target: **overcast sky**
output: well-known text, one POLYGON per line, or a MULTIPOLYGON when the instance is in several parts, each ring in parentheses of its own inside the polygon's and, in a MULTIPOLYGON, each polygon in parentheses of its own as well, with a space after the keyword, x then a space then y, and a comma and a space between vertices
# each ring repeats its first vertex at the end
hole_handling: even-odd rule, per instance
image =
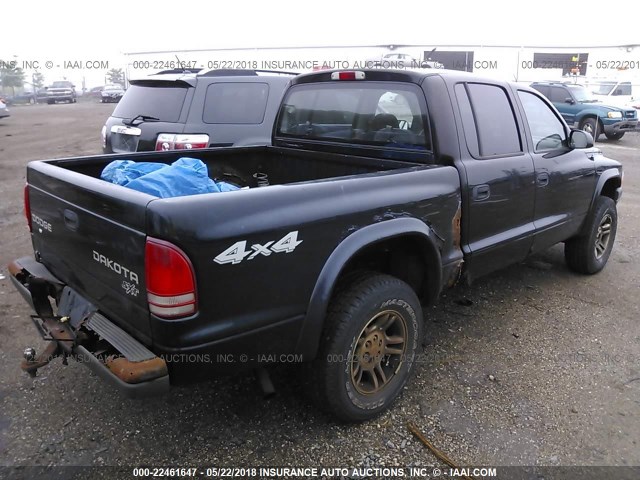
POLYGON ((158 0, 114 1, 91 2, 75 0, 52 2, 30 0, 22 4, 10 3, 4 6, 0 34, 0 58, 44 56, 108 58, 125 52, 246 47, 285 47, 292 46, 410 44, 433 45, 453 44, 571 46, 614 45, 640 43, 640 2, 636 0, 614 3, 615 8, 606 8, 606 1, 595 4, 539 0, 532 2, 445 1, 433 5, 423 0, 352 2, 345 0, 299 1, 256 1, 188 2, 158 0))
MULTIPOLYGON (((134 78, 151 72, 142 70, 129 70, 133 60, 173 59, 175 55, 123 57, 124 53, 187 50, 206 50, 244 48, 401 45, 440 46, 450 45, 584 47, 640 44, 640 0, 630 0, 613 4, 614 8, 606 8, 606 2, 595 10, 588 4, 543 0, 516 3, 469 0, 442 1, 432 6, 425 0, 351 2, 347 0, 295 1, 242 0, 215 2, 194 2, 158 0, 110 1, 93 2, 70 0, 54 3, 41 0, 29 0, 22 4, 10 3, 4 6, 0 29, 0 60, 16 60, 26 73, 28 83, 34 70, 23 63, 36 60, 47 84, 60 79, 72 80, 80 89, 108 83, 105 74, 108 68, 124 68, 134 78), (63 66, 63 62, 86 62, 91 60, 108 61, 108 67, 91 69, 63 66)), ((229 52, 215 55, 181 54, 179 60, 196 60, 206 67, 206 60, 286 59, 303 60, 318 56, 318 51, 299 51, 273 53, 229 52)), ((400 47, 400 51, 421 57, 426 48, 413 49, 400 47)), ((348 50, 332 51, 332 59, 348 58, 348 50)), ((640 48, 636 48, 625 59, 640 61, 640 48)), ((387 49, 356 50, 364 55, 380 54, 387 49)))

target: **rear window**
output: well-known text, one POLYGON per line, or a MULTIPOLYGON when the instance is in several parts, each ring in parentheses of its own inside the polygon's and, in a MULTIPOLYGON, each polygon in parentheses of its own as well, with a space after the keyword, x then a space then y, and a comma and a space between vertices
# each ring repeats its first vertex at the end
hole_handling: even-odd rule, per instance
POLYGON ((154 117, 163 122, 177 122, 180 116, 186 95, 189 87, 177 85, 153 84, 155 85, 131 85, 113 112, 112 116, 119 118, 131 118, 142 115, 154 117))
POLYGON ((290 89, 283 103, 279 117, 277 135, 284 137, 294 137, 345 143, 425 150, 430 148, 426 117, 426 109, 422 93, 416 85, 402 83, 351 82, 342 84, 332 83, 306 84, 296 86, 290 89))
POLYGON ((240 83, 225 82, 211 84, 207 89, 203 114, 203 122, 213 124, 259 124, 263 122, 265 114, 269 92, 269 86, 265 83, 240 83))

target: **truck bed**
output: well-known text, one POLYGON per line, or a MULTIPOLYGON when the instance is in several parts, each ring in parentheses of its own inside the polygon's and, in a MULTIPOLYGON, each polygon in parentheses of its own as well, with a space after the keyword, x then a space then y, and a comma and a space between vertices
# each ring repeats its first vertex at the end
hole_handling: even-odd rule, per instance
MULTIPOLYGON (((456 168, 279 147, 237 148, 99 156, 32 162, 27 169, 32 218, 51 227, 52 232, 34 224, 33 242, 37 257, 55 276, 95 303, 96 308, 148 345, 164 350, 206 343, 281 322, 281 328, 274 329, 274 346, 285 342, 293 352, 298 342, 299 329, 316 280, 329 255, 343 239, 366 225, 400 217, 416 217, 442 234, 444 252, 458 252, 451 244, 451 223, 459 206, 459 180, 456 168), (144 271, 145 241, 150 237, 168 241, 182 249, 194 265, 201 302, 197 318, 191 319, 188 331, 178 328, 182 322, 160 321, 148 312, 144 271), (184 156, 198 158, 208 165, 209 176, 249 188, 238 191, 162 199, 100 180, 100 172, 111 160, 128 160, 170 163, 184 156), (246 242, 246 248, 274 243, 290 234, 298 235, 304 246, 289 254, 259 255, 238 264, 222 264, 213 260, 239 241, 246 242), (274 293, 269 270, 277 268, 279 277, 294 285, 285 297, 274 293), (257 188, 255 173, 267 174, 271 186, 257 188), (230 285, 247 285, 246 291, 230 285), (255 305, 262 305, 256 316, 255 305)), ((444 257, 444 265, 458 259, 444 257)))
POLYGON ((103 168, 109 162, 115 160, 134 160, 140 162, 156 162, 169 164, 181 157, 197 158, 206 164, 212 179, 228 180, 237 184, 241 187, 254 187, 258 186, 254 177, 256 173, 267 174, 271 185, 278 185, 319 180, 420 166, 420 163, 390 159, 381 159, 317 152, 288 148, 264 146, 259 147, 211 149, 184 151, 138 153, 134 154, 104 155, 80 158, 52 160, 47 163, 75 172, 95 178, 99 178, 103 168))

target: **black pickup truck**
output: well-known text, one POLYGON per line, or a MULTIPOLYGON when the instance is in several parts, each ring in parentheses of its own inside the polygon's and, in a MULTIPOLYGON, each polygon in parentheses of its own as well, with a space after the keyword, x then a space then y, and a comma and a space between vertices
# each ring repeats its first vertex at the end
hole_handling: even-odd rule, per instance
POLYGON ((189 155, 205 162, 211 179, 224 179, 244 188, 235 191, 170 198, 159 198, 100 180, 101 171, 111 161, 121 159, 171 164, 182 152, 152 152, 37 161, 28 164, 25 204, 35 255, 16 260, 8 266, 14 284, 36 311, 33 323, 51 343, 44 353, 27 348, 22 368, 32 374, 55 356, 74 357, 131 396, 153 394, 179 384, 241 369, 257 369, 278 362, 302 362, 311 395, 318 405, 347 421, 367 420, 389 407, 408 380, 423 333, 423 306, 434 302, 444 288, 523 260, 528 255, 564 241, 567 266, 586 275, 603 269, 613 248, 617 225, 616 204, 622 194, 622 165, 601 155, 587 132, 569 129, 553 106, 533 88, 441 70, 424 73, 375 70, 371 71, 326 71, 296 77, 286 92, 274 126, 272 146, 191 150, 189 155))

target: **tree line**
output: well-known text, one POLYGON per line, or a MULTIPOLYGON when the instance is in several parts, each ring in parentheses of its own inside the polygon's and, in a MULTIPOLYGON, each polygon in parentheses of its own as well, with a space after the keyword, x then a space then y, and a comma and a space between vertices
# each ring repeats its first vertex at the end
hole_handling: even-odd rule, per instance
MULTIPOLYGON (((35 93, 45 86, 45 77, 43 73, 38 71, 34 72, 29 79, 23 69, 17 66, 16 62, 0 60, 0 86, 3 92, 6 89, 11 89, 12 95, 15 95, 15 89, 23 88, 26 84, 30 85, 35 93)), ((124 73, 122 69, 118 68, 114 68, 105 73, 109 83, 113 83, 124 84, 124 73)))

